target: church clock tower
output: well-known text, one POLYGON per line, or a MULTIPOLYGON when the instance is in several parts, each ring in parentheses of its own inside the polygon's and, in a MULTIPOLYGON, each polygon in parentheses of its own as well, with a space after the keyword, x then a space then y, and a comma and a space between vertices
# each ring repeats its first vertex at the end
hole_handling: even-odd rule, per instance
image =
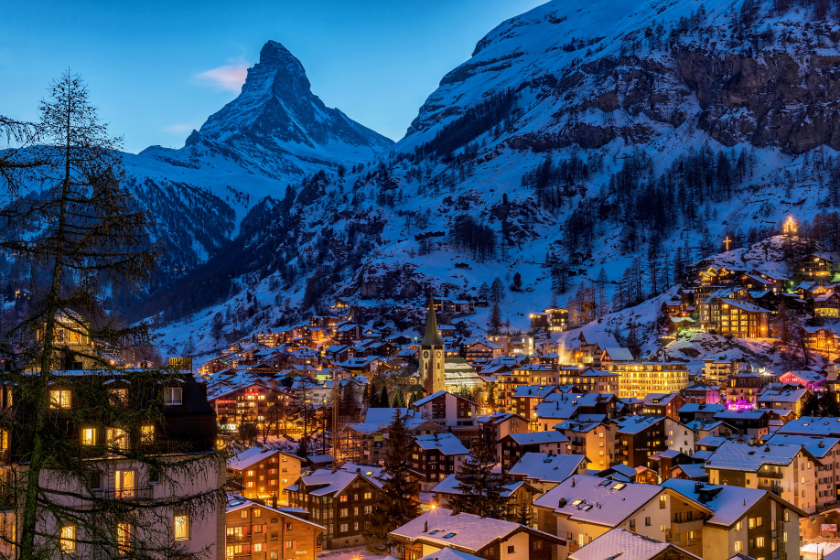
POLYGON ((434 298, 430 295, 425 333, 420 345, 419 360, 419 369, 421 380, 427 396, 437 392, 445 390, 445 375, 444 371, 445 361, 444 344, 440 336, 438 329, 434 307, 434 298))

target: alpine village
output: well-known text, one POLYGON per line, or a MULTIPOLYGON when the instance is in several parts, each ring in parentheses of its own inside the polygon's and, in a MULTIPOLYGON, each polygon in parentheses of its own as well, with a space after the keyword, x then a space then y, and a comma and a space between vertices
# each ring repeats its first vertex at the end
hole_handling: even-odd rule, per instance
POLYGON ((445 74, 397 143, 362 125, 315 96, 301 62, 280 42, 268 40, 236 86, 236 97, 189 135, 183 147, 127 151, 97 111, 99 87, 70 70, 53 78, 31 119, 0 112, 0 559, 425 560, 840 560, 840 1, 820 0, 553 0, 487 29, 468 60, 445 74))

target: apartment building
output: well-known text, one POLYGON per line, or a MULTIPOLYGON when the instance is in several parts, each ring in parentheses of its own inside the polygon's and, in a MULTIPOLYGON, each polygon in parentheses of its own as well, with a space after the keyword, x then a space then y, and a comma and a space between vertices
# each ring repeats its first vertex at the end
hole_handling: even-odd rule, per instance
POLYGON ((619 398, 629 398, 633 397, 642 398, 651 393, 667 393, 678 392, 688 386, 688 371, 685 364, 668 362, 628 362, 604 366, 607 371, 619 373, 619 398))
POLYGON ((514 480, 525 481, 544 492, 549 490, 572 475, 585 475, 587 471, 588 459, 582 455, 560 455, 540 453, 527 453, 506 473, 514 480))
MULTIPOLYGON (((620 528, 660 542, 668 539, 671 533, 672 515, 672 503, 677 494, 671 490, 652 484, 626 483, 600 477, 575 475, 565 480, 535 500, 533 506, 538 515, 538 526, 540 530, 564 539, 567 544, 558 548, 557 559, 563 560, 613 529, 620 528)), ((680 497, 680 507, 700 518, 709 513, 708 508, 680 497)), ((690 543, 685 549, 697 548, 698 543, 690 543)))
POLYGON ((671 542, 681 546, 691 537, 691 532, 702 537, 701 557, 705 560, 727 560, 737 555, 764 560, 797 560, 800 556, 800 544, 799 525, 801 517, 806 517, 806 513, 768 490, 706 483, 670 478, 661 485, 678 493, 680 497, 696 502, 709 509, 712 513, 699 518, 689 518, 685 515, 679 516, 672 512, 672 527, 671 542))
POLYGON ((650 393, 643 398, 642 414, 660 416, 665 416, 675 420, 679 420, 678 410, 685 404, 685 400, 677 393, 650 393))
POLYGON ((502 470, 506 472, 526 453, 542 453, 561 454, 566 452, 566 445, 569 440, 561 433, 553 430, 544 432, 532 432, 509 434, 500 441, 502 470))
POLYGON ((720 446, 704 465, 709 475, 709 483, 758 489, 769 490, 794 506, 809 513, 815 512, 817 505, 815 460, 805 448, 799 445, 762 444, 754 445, 731 442, 727 442, 720 446))

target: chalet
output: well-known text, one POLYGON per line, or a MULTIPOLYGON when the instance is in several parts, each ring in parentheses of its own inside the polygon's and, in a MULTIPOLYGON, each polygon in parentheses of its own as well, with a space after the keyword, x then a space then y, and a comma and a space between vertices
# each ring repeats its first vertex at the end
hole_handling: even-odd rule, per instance
POLYGON ((228 479, 240 483, 243 487, 243 495, 249 499, 258 499, 275 506, 279 504, 288 505, 287 488, 293 485, 301 475, 303 460, 298 456, 278 450, 255 446, 244 451, 237 453, 233 459, 229 460, 227 465, 228 479))
POLYGON ((798 371, 788 371, 779 377, 779 382, 784 384, 797 385, 801 386, 813 391, 822 389, 827 379, 815 371, 809 370, 800 370, 798 371))
POLYGON ((323 548, 334 549, 363 544, 364 540, 362 533, 370 519, 374 505, 380 499, 381 483, 374 476, 362 473, 360 468, 356 473, 339 470, 333 473, 331 469, 319 469, 308 475, 300 477, 288 490, 291 507, 304 509, 308 512, 312 521, 326 527, 323 548))
POLYGON ((404 560, 418 560, 422 557, 444 560, 465 560, 471 555, 482 558, 529 558, 535 560, 552 560, 555 547, 566 544, 564 540, 542 531, 513 522, 483 517, 466 513, 457 513, 445 508, 439 507, 424 513, 387 534, 389 539, 399 544, 404 551, 404 560))
POLYGON ((674 298, 676 299, 668 300, 663 302, 661 308, 663 314, 668 317, 682 317, 682 301, 678 298, 674 298))
POLYGON ((491 341, 478 341, 466 346, 464 350, 464 356, 468 363, 472 364, 479 360, 485 360, 489 361, 501 357, 503 354, 503 347, 491 341))
POLYGON ((740 275, 737 282, 740 286, 752 291, 774 291, 783 288, 783 284, 779 284, 775 280, 768 277, 767 278, 750 273, 745 273, 740 275))
POLYGON ((723 359, 703 359, 704 365, 703 376, 706 381, 715 385, 721 385, 727 381, 729 376, 747 372, 748 364, 742 359, 738 358, 734 358, 729 360, 723 359))
POLYGON ((840 336, 833 326, 804 326, 804 330, 807 334, 807 343, 808 347, 819 352, 832 353, 837 353, 840 348, 840 336))
POLYGON ((744 274, 743 270, 730 269, 724 266, 722 267, 709 266, 698 273, 701 286, 725 286, 735 284, 740 277, 744 274))
POLYGON ((600 360, 604 349, 609 348, 619 348, 620 346, 611 333, 594 331, 586 333, 581 329, 578 339, 580 347, 580 355, 578 361, 589 366, 599 368, 602 366, 600 360))
MULTIPOLYGON (((245 382, 230 386, 220 383, 209 388, 208 401, 215 411, 219 424, 229 431, 235 431, 241 423, 252 423, 261 428, 262 423, 269 414, 269 408, 275 405, 278 397, 278 392, 264 383, 245 382)), ((276 425, 271 431, 276 435, 276 425)))
POLYGON ((821 283, 816 281, 804 280, 795 287, 795 290, 799 298, 806 300, 812 299, 817 296, 830 292, 830 289, 821 283))
POLYGON ((376 371, 380 361, 378 356, 372 356, 368 357, 355 357, 342 362, 335 362, 334 366, 345 370, 354 375, 377 372, 376 371))
POLYGON ((530 321, 530 332, 548 331, 549 325, 549 318, 547 313, 532 313, 529 315, 530 321))
POLYGON ((454 434, 444 433, 427 436, 417 436, 410 445, 411 459, 409 466, 410 470, 419 478, 421 491, 427 492, 439 482, 449 475, 459 472, 468 450, 454 434))
POLYGON ((804 256, 795 263, 795 271, 797 276, 803 279, 811 280, 818 279, 830 279, 833 268, 833 257, 827 255, 814 253, 804 256))
POLYGON ((776 376, 765 375, 754 373, 743 373, 731 376, 729 379, 730 388, 727 392, 727 403, 740 406, 755 403, 760 390, 766 385, 774 381, 776 376))
POLYGON ((306 519, 307 514, 301 509, 302 514, 293 514, 298 510, 279 509, 256 502, 235 494, 228 494, 225 513, 225 557, 241 560, 261 560, 267 558, 293 557, 304 560, 316 560, 316 555, 322 551, 322 540, 328 528, 306 519))
POLYGON ((560 454, 564 452, 568 438, 558 431, 549 431, 545 432, 533 432, 509 434, 500 440, 502 468, 503 472, 507 472, 514 464, 518 463, 522 456, 527 453, 535 453, 560 454))
POLYGON ((757 399, 757 406, 762 409, 786 410, 794 412, 796 417, 798 417, 806 398, 811 393, 805 388, 793 390, 788 388, 781 390, 768 390, 763 392, 757 399))
POLYGON ((648 393, 643 400, 643 404, 642 413, 647 415, 662 416, 666 416, 675 420, 679 420, 678 412, 685 403, 684 399, 678 394, 674 393, 648 393))
POLYGON ((333 332, 333 337, 339 344, 350 345, 355 341, 361 340, 362 336, 362 329, 360 325, 350 323, 346 323, 336 327, 333 332))
POLYGON ((612 348, 604 348, 601 355, 600 359, 602 367, 610 364, 626 362, 632 362, 634 359, 629 349, 618 347, 614 347, 612 348))
POLYGON ((634 551, 633 556, 634 560, 699 560, 700 556, 692 553, 670 542, 658 542, 622 528, 617 528, 608 532, 569 556, 569 560, 611 560, 630 550, 634 551))
POLYGON ((840 294, 833 290, 832 290, 824 294, 819 295, 813 298, 812 304, 813 308, 813 312, 816 317, 831 318, 836 318, 840 317, 840 294))

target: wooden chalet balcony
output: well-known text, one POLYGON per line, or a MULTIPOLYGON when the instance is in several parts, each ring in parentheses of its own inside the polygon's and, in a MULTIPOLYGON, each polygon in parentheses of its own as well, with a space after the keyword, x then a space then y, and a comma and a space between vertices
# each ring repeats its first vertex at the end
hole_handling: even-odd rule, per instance
POLYGON ((233 543, 237 543, 250 542, 252 537, 253 536, 249 534, 245 535, 226 535, 226 543, 230 544, 233 543))
POLYGON ((758 472, 758 478, 780 479, 784 479, 784 473, 780 473, 769 471, 762 470, 758 472))
POLYGON ((118 490, 114 489, 102 490, 97 490, 92 493, 94 497, 102 499, 115 500, 134 500, 153 499, 153 487, 140 487, 138 488, 126 488, 118 490))

